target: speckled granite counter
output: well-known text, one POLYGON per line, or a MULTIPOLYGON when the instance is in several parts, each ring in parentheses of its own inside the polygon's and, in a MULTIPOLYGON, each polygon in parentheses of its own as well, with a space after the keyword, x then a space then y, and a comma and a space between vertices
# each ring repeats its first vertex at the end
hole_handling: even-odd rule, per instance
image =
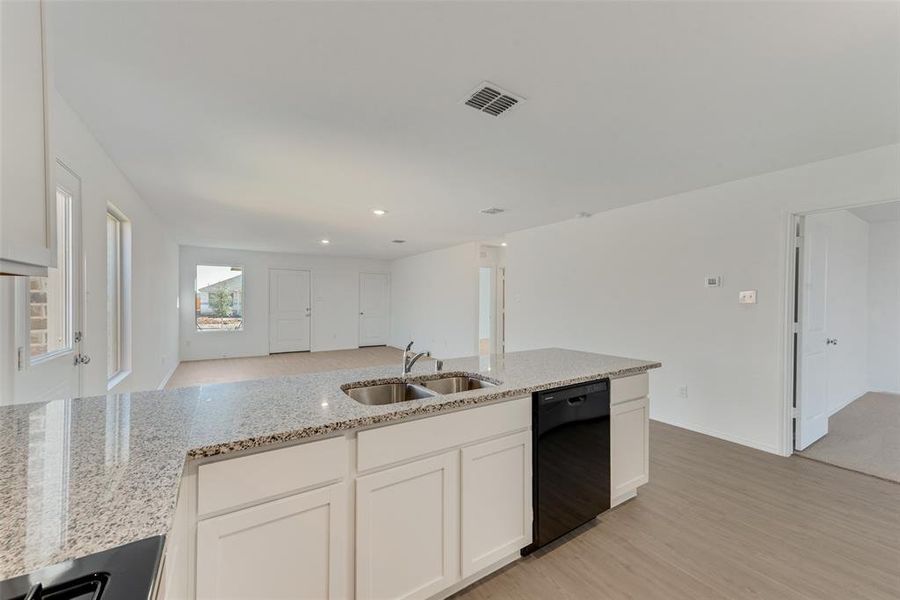
MULTIPOLYGON (((526 394, 534 391, 598 378, 627 376, 659 367, 660 363, 557 349, 510 353, 504 356, 447 360, 443 370, 476 372, 503 383, 496 387, 379 406, 366 406, 353 401, 340 390, 343 383, 396 377, 399 366, 335 371, 253 381, 0 407, 0 580, 48 565, 168 531, 185 458, 212 456, 273 443, 310 438, 526 394)), ((428 364, 413 370, 413 376, 428 374, 428 364)))

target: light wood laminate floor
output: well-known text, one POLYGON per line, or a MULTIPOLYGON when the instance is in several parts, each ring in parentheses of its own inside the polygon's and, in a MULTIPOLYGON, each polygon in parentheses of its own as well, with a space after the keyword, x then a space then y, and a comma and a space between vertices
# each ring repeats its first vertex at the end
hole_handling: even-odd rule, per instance
POLYGON ((256 357, 214 359, 182 362, 167 383, 165 389, 171 389, 201 385, 239 381, 334 370, 396 364, 399 372, 403 350, 391 347, 367 347, 356 349, 331 351, 282 353, 256 357))
POLYGON ((523 559, 454 596, 454 600, 623 599, 649 600, 702 599, 809 600, 900 599, 900 484, 797 457, 783 458, 656 422, 651 422, 651 482, 640 489, 638 497, 608 512, 559 543, 523 559))

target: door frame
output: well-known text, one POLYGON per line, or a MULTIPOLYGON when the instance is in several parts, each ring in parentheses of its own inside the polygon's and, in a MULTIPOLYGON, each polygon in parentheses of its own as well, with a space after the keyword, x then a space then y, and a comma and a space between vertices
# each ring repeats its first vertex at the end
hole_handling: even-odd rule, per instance
POLYGON ((794 428, 796 414, 795 407, 798 379, 799 359, 795 342, 799 340, 799 321, 795 320, 795 311, 799 311, 802 301, 798 267, 803 258, 803 243, 802 230, 802 220, 807 216, 900 202, 900 197, 886 200, 789 213, 785 225, 785 267, 783 317, 783 406, 781 424, 781 455, 786 456, 794 455, 794 428))
POLYGON ((309 295, 307 303, 308 307, 307 312, 309 320, 309 329, 308 333, 309 343, 309 349, 295 352, 312 352, 312 327, 313 313, 312 309, 313 289, 313 283, 312 270, 308 268, 282 267, 269 266, 267 269, 267 287, 266 292, 267 296, 266 307, 267 343, 267 355, 278 354, 288 352, 284 351, 272 352, 272 328, 271 324, 272 312, 271 302, 272 278, 272 272, 275 270, 285 271, 306 272, 308 275, 308 291, 309 295))
MULTIPOLYGON (((69 223, 72 253, 69 264, 72 301, 70 312, 72 341, 70 349, 57 351, 43 356, 37 363, 32 364, 30 350, 29 277, 16 277, 13 297, 15 350, 14 357, 17 362, 13 377, 12 404, 20 403, 20 382, 15 381, 42 364, 67 357, 73 360, 81 354, 84 340, 84 325, 86 321, 86 287, 85 283, 86 263, 83 245, 83 183, 81 177, 63 161, 57 158, 51 182, 47 184, 53 195, 52 203, 54 215, 56 211, 56 193, 60 183, 59 173, 63 170, 66 178, 71 178, 72 187, 76 188, 72 203, 69 223)), ((82 373, 84 364, 71 367, 76 370, 74 398, 83 395, 84 378, 82 373)), ((55 397, 28 398, 28 402, 55 400, 55 397)), ((53 248, 56 253, 58 232, 54 232, 53 248)), ((53 216, 56 227, 60 225, 53 216)))

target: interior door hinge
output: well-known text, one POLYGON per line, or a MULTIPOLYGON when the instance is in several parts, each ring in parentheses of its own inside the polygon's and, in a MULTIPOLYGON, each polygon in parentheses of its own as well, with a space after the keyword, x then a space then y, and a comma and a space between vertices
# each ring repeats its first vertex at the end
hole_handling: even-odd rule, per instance
POLYGON ((792 412, 791 414, 792 418, 796 419, 800 417, 800 411, 798 407, 794 407, 792 408, 792 412))
POLYGON ((17 371, 22 371, 24 367, 24 347, 20 346, 17 349, 17 354, 16 358, 17 364, 17 371))

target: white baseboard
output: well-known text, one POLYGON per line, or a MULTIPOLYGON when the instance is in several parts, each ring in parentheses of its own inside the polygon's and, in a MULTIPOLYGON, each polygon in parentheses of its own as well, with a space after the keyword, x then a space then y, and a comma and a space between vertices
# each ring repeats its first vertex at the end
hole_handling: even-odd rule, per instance
POLYGON ((157 387, 157 390, 163 390, 170 379, 180 364, 180 361, 174 364, 174 365, 164 377, 160 383, 157 387))
POLYGON ((851 397, 840 404, 835 408, 829 410, 829 417, 832 416, 844 408, 845 408, 866 394, 868 392, 862 392, 857 395, 851 397))
POLYGON ((704 427, 689 423, 674 421, 670 421, 657 418, 651 418, 654 420, 671 425, 713 437, 773 454, 784 456, 786 455, 777 447, 714 430, 704 427))

